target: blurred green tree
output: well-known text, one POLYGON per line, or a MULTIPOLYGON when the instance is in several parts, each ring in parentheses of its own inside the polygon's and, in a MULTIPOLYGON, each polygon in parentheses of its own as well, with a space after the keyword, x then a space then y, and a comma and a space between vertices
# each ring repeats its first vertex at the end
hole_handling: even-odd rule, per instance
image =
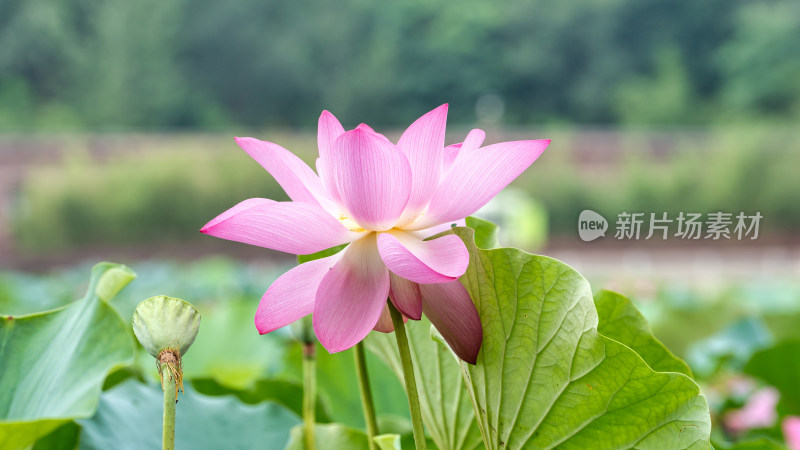
POLYGON ((231 3, 202 0, 176 0, 171 2, 106 0, 0 0, 0 130, 207 128, 231 126, 307 126, 321 109, 330 109, 350 125, 365 120, 379 126, 404 124, 424 110, 445 102, 452 103, 451 116, 455 122, 475 122, 477 101, 490 94, 506 125, 548 122, 666 124, 712 123, 740 116, 790 122, 797 119, 800 93, 797 83, 799 69, 800 7, 795 0, 748 2, 744 0, 620 0, 564 2, 508 0, 499 5, 476 0, 387 3, 347 0, 333 4, 308 0, 290 2, 243 0, 231 3))

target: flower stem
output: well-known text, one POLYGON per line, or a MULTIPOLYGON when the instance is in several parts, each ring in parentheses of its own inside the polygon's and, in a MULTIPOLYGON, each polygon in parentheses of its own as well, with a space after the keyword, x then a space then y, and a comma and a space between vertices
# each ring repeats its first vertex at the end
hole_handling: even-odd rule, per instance
POLYGON ((183 377, 181 356, 179 350, 174 348, 165 348, 158 353, 157 358, 157 367, 161 380, 161 384, 164 395, 163 428, 162 441, 162 450, 174 450, 175 442, 175 427, 176 409, 178 390, 183 388, 183 377))
POLYGON ((163 423, 162 450, 174 450, 175 442, 175 421, 176 413, 177 393, 178 389, 176 377, 170 370, 166 370, 162 375, 163 385, 163 396, 164 400, 163 423))
POLYGON ((315 450, 315 438, 314 434, 315 422, 316 379, 316 365, 315 342, 303 343, 303 370, 304 378, 303 401, 303 412, 304 428, 305 450, 315 450))
POLYGON ((366 363, 364 347, 362 341, 355 345, 354 355, 359 387, 361 395, 362 407, 364 413, 367 431, 369 450, 376 450, 376 445, 374 439, 378 435, 378 430, 373 402, 366 363))
POLYGON ((427 448, 420 408, 419 398, 415 378, 408 340, 402 315, 394 306, 391 302, 387 302, 390 312, 403 369, 407 396, 408 398, 415 443, 417 450, 424 450, 427 448))

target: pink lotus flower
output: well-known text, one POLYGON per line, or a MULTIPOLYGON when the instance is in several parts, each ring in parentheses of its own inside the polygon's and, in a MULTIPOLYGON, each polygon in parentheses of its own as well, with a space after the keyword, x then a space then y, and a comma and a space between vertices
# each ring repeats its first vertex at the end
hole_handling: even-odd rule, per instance
POLYGON ((727 428, 735 433, 742 433, 748 430, 758 428, 767 428, 773 426, 778 418, 776 407, 781 395, 778 390, 772 387, 765 387, 753 393, 742 408, 730 412, 725 416, 724 421, 727 428))
POLYGON ((796 416, 788 416, 782 421, 782 427, 785 441, 789 450, 800 450, 800 417, 796 416))
POLYGON ((386 301, 388 297, 406 318, 419 319, 424 312, 458 356, 474 364, 482 341, 482 329, 477 311, 465 288, 457 280, 468 267, 469 253, 460 238, 451 234, 432 240, 423 240, 455 225, 464 226, 464 218, 478 210, 533 163, 551 141, 547 140, 508 142, 482 147, 484 131, 472 130, 463 143, 444 148, 447 105, 442 105, 418 119, 404 132, 396 145, 363 123, 347 133, 333 115, 324 110, 319 120, 317 174, 291 152, 273 143, 238 137, 236 143, 273 175, 293 201, 281 202, 257 198, 243 201, 206 224, 200 232, 218 237, 295 254, 310 254, 349 242, 344 250, 332 256, 301 264, 279 277, 263 295, 254 322, 263 335, 313 312, 313 327, 321 344, 331 353, 346 350, 365 338, 371 330, 393 331, 386 301))

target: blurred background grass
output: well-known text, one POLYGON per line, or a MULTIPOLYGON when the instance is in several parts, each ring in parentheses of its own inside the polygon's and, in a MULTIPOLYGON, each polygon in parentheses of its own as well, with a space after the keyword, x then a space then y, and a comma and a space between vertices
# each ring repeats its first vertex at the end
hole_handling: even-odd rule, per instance
MULTIPOLYGON (((687 360, 703 381, 718 417, 747 399, 730 397, 725 383, 743 368, 750 355, 783 339, 800 314, 800 201, 800 44, 800 3, 793 0, 633 0, 546 2, 539 0, 380 3, 354 0, 333 3, 256 1, 0 0, 0 270, 0 313, 18 314, 46 309, 78 297, 88 264, 101 259, 127 263, 141 274, 117 305, 126 318, 139 300, 161 293, 196 301, 211 325, 194 350, 197 365, 186 370, 240 388, 268 376, 298 380, 297 372, 283 367, 285 335, 259 338, 250 324, 258 298, 274 279, 295 262, 289 255, 205 237, 196 231, 211 218, 247 197, 287 198, 275 181, 233 144, 233 136, 248 135, 278 143, 312 164, 316 153, 316 119, 323 108, 332 111, 348 128, 365 121, 395 139, 413 119, 442 103, 450 103, 447 143, 459 142, 473 126, 487 130, 487 142, 536 138, 553 138, 553 144, 527 172, 480 214, 502 224, 501 243, 557 257, 579 269, 597 288, 613 288, 633 297, 667 345, 687 360), (586 244, 577 238, 577 217, 584 208, 600 212, 612 223, 619 212, 762 213, 759 239, 752 241, 615 240, 611 236, 586 244)), ((333 357, 326 387, 332 419, 359 426, 358 405, 335 404, 354 387, 333 357)))

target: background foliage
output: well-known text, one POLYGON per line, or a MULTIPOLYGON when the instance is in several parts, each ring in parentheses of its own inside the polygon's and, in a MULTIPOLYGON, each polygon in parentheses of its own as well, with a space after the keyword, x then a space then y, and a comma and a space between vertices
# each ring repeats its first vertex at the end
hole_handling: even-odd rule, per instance
MULTIPOLYGON (((591 148, 593 135, 555 127, 535 133, 553 138, 553 145, 513 186, 519 190, 512 207, 498 200, 497 209, 523 211, 525 201, 538 206, 543 217, 533 223, 524 223, 513 244, 525 247, 522 232, 573 238, 578 214, 584 209, 596 210, 612 221, 620 211, 667 212, 673 220, 680 211, 697 212, 761 213, 760 239, 774 239, 789 235, 800 227, 800 204, 796 200, 800 179, 793 174, 800 161, 800 132, 770 127, 752 127, 739 130, 722 129, 691 133, 629 133, 604 137, 617 144, 614 148, 591 148)), ((244 198, 258 197, 288 200, 277 182, 227 138, 214 136, 204 138, 172 136, 147 140, 127 146, 112 139, 98 141, 109 147, 103 155, 88 151, 94 144, 78 138, 71 139, 63 164, 33 167, 19 185, 19 201, 10 204, 11 228, 17 250, 48 252, 94 246, 128 246, 140 243, 176 242, 206 244, 210 241, 196 231, 206 222, 244 198)), ((280 144, 304 158, 312 166, 317 151, 314 136, 307 134, 272 133, 260 137, 280 144)), ((490 135, 493 140, 514 139, 516 134, 490 135)), ((459 136, 458 126, 449 135, 459 136)), ((507 221, 494 217, 508 227, 507 221)))
POLYGON ((420 104, 432 107, 447 100, 454 105, 450 116, 459 122, 471 122, 476 117, 491 120, 505 105, 504 123, 702 124, 759 119, 790 122, 800 113, 800 49, 800 5, 792 0, 703 0, 629 0, 557 2, 510 0, 498 5, 477 0, 389 3, 349 0, 332 4, 310 1, 286 2, 243 0, 232 4, 210 0, 142 1, 107 0, 1 0, 0 7, 0 130, 203 128, 270 125, 307 126, 319 110, 331 109, 348 123, 368 117, 371 125, 398 125, 419 114, 420 104))

